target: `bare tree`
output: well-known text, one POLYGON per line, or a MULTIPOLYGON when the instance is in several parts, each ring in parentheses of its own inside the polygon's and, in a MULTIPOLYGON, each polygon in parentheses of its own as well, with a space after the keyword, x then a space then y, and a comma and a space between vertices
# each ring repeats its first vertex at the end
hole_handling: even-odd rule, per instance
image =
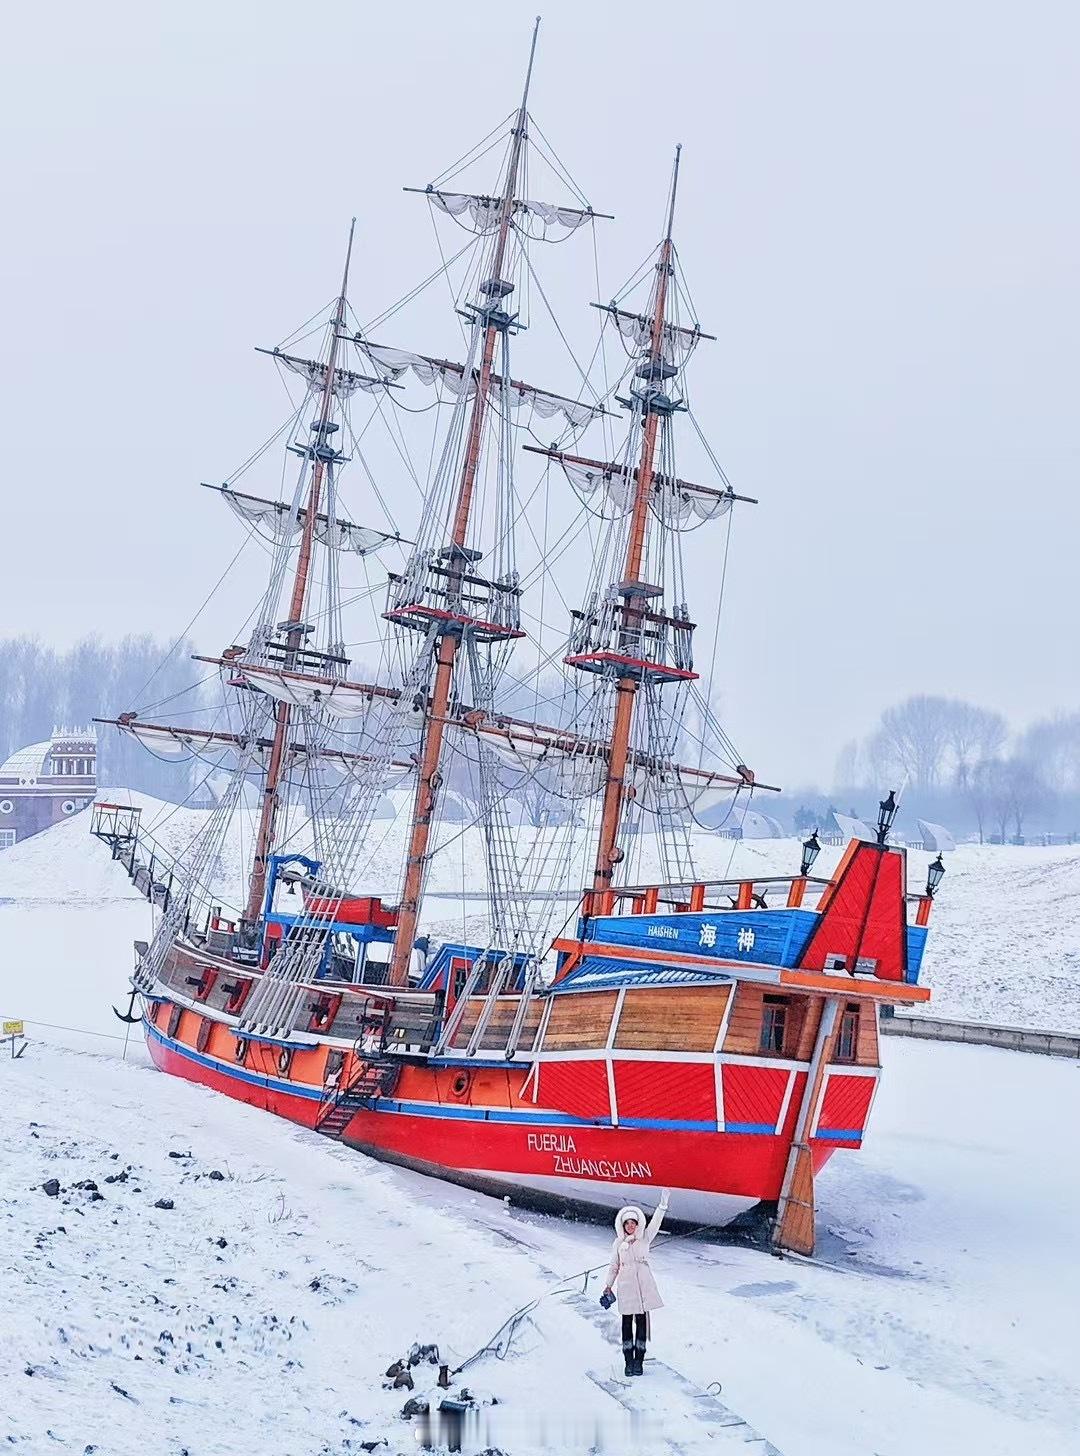
POLYGON ((982 759, 971 767, 964 784, 964 789, 975 816, 980 844, 984 843, 986 826, 994 812, 996 780, 1001 765, 998 759, 982 759))
POLYGON ((1023 836, 1023 825, 1028 814, 1039 808, 1046 798, 1046 787, 1035 765, 1023 757, 1015 756, 1005 762, 1009 801, 1009 811, 1014 827, 1016 840, 1021 840, 1023 836))
POLYGON ((1030 726, 1020 739, 1019 751, 1024 758, 1037 765, 1042 778, 1047 785, 1060 792, 1070 792, 1080 788, 1080 713, 1060 714, 1038 721, 1030 726))
POLYGON ((883 712, 879 729, 880 741, 878 747, 891 757, 892 765, 909 775, 916 786, 930 789, 937 784, 951 740, 952 724, 952 700, 920 693, 883 712))
POLYGON ((961 787, 966 783, 973 765, 979 762, 998 758, 1001 754, 1007 738, 1007 726, 1004 718, 1000 713, 960 700, 949 700, 947 739, 953 758, 953 771, 956 783, 961 787))
POLYGON ((998 829, 1002 844, 1008 842, 1010 824, 1015 839, 1019 841, 1023 835, 1023 827, 1028 815, 1046 800, 1046 788, 1035 766, 1028 760, 1018 755, 1005 760, 992 760, 979 767, 985 770, 985 800, 989 816, 998 829))
POLYGON ((839 786, 849 786, 858 784, 863 781, 860 776, 864 754, 857 740, 850 740, 842 746, 837 756, 834 774, 834 783, 839 786))

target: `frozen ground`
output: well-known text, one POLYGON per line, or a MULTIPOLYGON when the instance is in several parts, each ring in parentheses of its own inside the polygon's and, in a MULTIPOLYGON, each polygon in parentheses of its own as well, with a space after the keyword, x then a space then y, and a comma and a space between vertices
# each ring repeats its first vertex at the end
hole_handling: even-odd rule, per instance
MULTIPOLYGON (((607 1230, 537 1217, 374 1163, 262 1114, 152 1072, 136 1039, 125 1065, 108 1001, 123 1002, 133 938, 148 934, 150 912, 79 817, 0 856, 0 1014, 30 1019, 33 1041, 21 1061, 0 1059, 0 1268, 6 1300, 0 1382, 0 1434, 14 1450, 149 1456, 227 1456, 265 1447, 288 1456, 322 1456, 386 1438, 389 1452, 415 1450, 413 1434, 396 1416, 404 1395, 381 1390, 380 1372, 415 1341, 436 1342, 456 1361, 480 1346, 515 1308, 566 1275, 607 1259, 607 1230), (64 1187, 56 1201, 40 1189, 50 1176, 64 1187), (89 1177, 104 1197, 72 1186, 89 1177)), ((838 1153, 821 1182, 823 1263, 813 1266, 715 1242, 679 1240, 656 1252, 667 1309, 655 1319, 656 1368, 634 1390, 639 1426, 600 1385, 611 1372, 613 1324, 597 1320, 593 1296, 548 1298, 523 1326, 506 1362, 488 1358, 467 1378, 499 1396, 491 1439, 516 1456, 538 1449, 587 1450, 600 1433, 607 1451, 721 1451, 738 1433, 704 1422, 712 1405, 698 1393, 719 1378, 724 1401, 787 1456, 1050 1456, 1079 1450, 1080 1394, 1072 1356, 1080 1294, 1074 1227, 1080 1180, 1071 1150, 1080 1109, 1080 1066, 1021 1054, 890 1041, 870 1141, 862 1154, 838 1153)), ((1077 851, 985 848, 950 855, 926 968, 943 1014, 1079 1026, 1077 851)), ((794 841, 741 846, 712 840, 701 843, 704 874, 788 871, 798 852, 794 841)), ((194 824, 175 814, 160 832, 180 842, 194 824)))
MULTIPOLYGON (((1080 847, 1049 848, 965 845, 947 856, 947 872, 935 908, 922 979, 935 993, 928 1013, 963 1019, 1080 1031, 1080 847)), ((115 1033, 106 1002, 123 998, 132 960, 131 941, 149 936, 152 914, 103 845, 89 836, 89 815, 81 814, 0 854, 0 1012, 115 1033)), ((483 885, 482 851, 475 831, 466 831, 435 857, 425 921, 433 935, 482 941, 487 933, 483 898, 457 903, 451 895, 464 882, 478 891, 483 885)), ((733 842, 702 833, 695 836, 694 853, 704 878, 792 873, 799 864, 797 840, 733 842)), ((143 805, 143 821, 172 854, 180 853, 204 821, 204 811, 178 810, 143 796, 109 793, 143 805)), ((402 834, 401 824, 377 821, 372 833, 378 849, 364 887, 393 895, 402 834)), ((240 826, 223 853, 222 871, 236 896, 243 849, 250 847, 249 826, 240 826)), ((913 889, 924 884, 928 854, 911 852, 908 877, 913 889)), ((832 869, 841 851, 826 847, 815 868, 824 875, 832 869)), ((523 827, 518 833, 525 843, 537 832, 523 827)), ((644 875, 659 868, 646 862, 639 871, 644 875)))
MULTIPOLYGON (((452 1362, 480 1347, 510 1313, 565 1275, 607 1260, 609 1230, 533 1215, 368 1160, 283 1122, 130 1062, 34 1043, 20 1061, 0 1060, 0 1266, 5 1294, 4 1359, 0 1364, 0 1437, 13 1452, 153 1456, 235 1456, 255 1450, 305 1456, 351 1451, 386 1438, 388 1453, 416 1450, 414 1434, 396 1415, 407 1393, 382 1390, 381 1372, 414 1341, 435 1342, 452 1362), (51 1199, 40 1186, 53 1177, 63 1190, 51 1199)), ((701 1419, 707 1382, 723 1381, 723 1400, 787 1456, 1058 1456, 1077 1451, 1080 1391, 1073 1353, 1080 1282, 1074 1251, 1077 1162, 1067 1154, 1080 1113, 1080 1068, 1066 1062, 994 1050, 891 1042, 871 1140, 862 1154, 838 1153, 820 1185, 824 1232, 819 1266, 696 1238, 657 1244, 653 1262, 668 1307, 654 1318, 655 1367, 632 1389, 639 1425, 591 1377, 606 1379, 614 1362, 614 1319, 596 1318, 592 1298, 549 1297, 523 1325, 505 1361, 488 1356, 466 1376, 473 1388, 496 1394, 490 1439, 512 1454, 598 1449, 665 1453, 763 1449, 701 1419)))

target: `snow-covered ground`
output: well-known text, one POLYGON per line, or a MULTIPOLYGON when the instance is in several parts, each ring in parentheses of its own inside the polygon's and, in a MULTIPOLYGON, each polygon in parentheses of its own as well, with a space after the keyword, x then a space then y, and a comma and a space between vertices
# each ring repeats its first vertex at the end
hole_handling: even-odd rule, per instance
MULTIPOLYGON (((272 1118, 152 1071, 136 1038, 126 1049, 108 1003, 123 1003, 133 939, 148 934, 151 912, 79 817, 0 855, 0 1014, 27 1018, 33 1040, 21 1060, 0 1057, 0 1266, 6 1298, 0 1382, 0 1434, 14 1450, 149 1456, 225 1456, 265 1447, 295 1456, 354 1451, 385 1437, 389 1453, 416 1449, 414 1432, 396 1415, 409 1392, 383 1391, 380 1374, 415 1341, 437 1343, 453 1364, 482 1345, 514 1309, 570 1274, 607 1260, 609 1230, 536 1216, 376 1163, 272 1118), (40 1186, 53 1176, 64 1190, 51 1200, 40 1186)), ((498 1395, 489 1440, 516 1456, 535 1450, 722 1451, 749 1432, 707 1422, 720 1409, 701 1392, 720 1379, 725 1403, 787 1456, 1046 1455, 1078 1451, 1080 1383, 1072 1367, 1080 1280, 1073 1245, 1080 1177, 1071 1150, 1080 1111, 1080 1066, 1023 1054, 889 1040, 871 1135, 863 1153, 838 1153, 821 1181, 821 1263, 813 1264, 696 1238, 657 1247, 657 1268, 668 1307, 655 1320, 656 1365, 628 1396, 638 1424, 603 1385, 612 1370, 614 1325, 587 1296, 548 1297, 522 1326, 505 1362, 489 1356, 463 1378, 498 1395)), ((942 1014, 1079 1027, 1077 851, 965 847, 950 856, 925 968, 942 1014)), ((703 875, 787 873, 798 858, 795 841, 739 845, 708 838, 699 844, 703 875)), ((198 822, 182 810, 154 831, 178 849, 198 822)), ((926 856, 912 856, 915 884, 926 856)))
MULTIPOLYGON (((320 1456, 386 1440, 388 1453, 416 1450, 415 1435, 397 1413, 409 1392, 383 1390, 381 1373, 414 1342, 435 1343, 453 1364, 483 1345, 511 1312, 571 1273, 606 1262, 611 1230, 535 1215, 367 1160, 319 1137, 136 1063, 34 1043, 20 1061, 0 1060, 0 1267, 5 1295, 4 1360, 0 1362, 0 1435, 14 1452, 96 1452, 103 1456, 234 1456, 254 1450, 320 1456), (41 1186, 52 1177, 62 1186, 54 1199, 41 1186)), ((516 1456, 538 1450, 647 1452, 747 1450, 745 1430, 706 1424, 708 1382, 723 1381, 722 1400, 787 1456, 1060 1456, 1077 1451, 1080 1391, 1074 1356, 1080 1275, 1074 1253, 1078 1169, 1069 1151, 1080 1111, 1080 1068, 1066 1062, 994 1050, 891 1042, 871 1140, 862 1154, 838 1154, 820 1184, 824 1232, 819 1266, 693 1237, 657 1244, 653 1260, 667 1307, 654 1318, 654 1365, 629 1393, 638 1424, 593 1377, 606 1381, 615 1362, 615 1320, 596 1311, 597 1280, 587 1297, 549 1296, 522 1325, 505 1361, 488 1355, 462 1378, 498 1398, 486 1439, 516 1456)), ((433 1386, 434 1367, 420 1366, 418 1391, 433 1386)))

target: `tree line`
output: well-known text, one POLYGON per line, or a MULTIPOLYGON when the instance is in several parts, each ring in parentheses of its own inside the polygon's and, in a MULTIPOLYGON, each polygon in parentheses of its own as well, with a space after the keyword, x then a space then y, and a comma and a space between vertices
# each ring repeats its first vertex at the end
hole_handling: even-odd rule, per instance
POLYGON ((837 760, 834 795, 846 798, 873 788, 905 786, 908 811, 977 834, 980 838, 1021 839, 1033 829, 1070 834, 1080 831, 1080 712, 1060 713, 1039 719, 1022 732, 1013 735, 1001 713, 963 700, 917 693, 886 709, 874 730, 864 739, 846 744, 837 760))
MULTIPOLYGON (((133 706, 151 716, 154 704, 164 713, 188 706, 197 710, 199 701, 190 693, 197 681, 191 643, 181 643, 174 650, 146 635, 132 635, 111 644, 93 635, 60 652, 27 635, 0 640, 0 760, 22 747, 49 739, 55 726, 88 726, 95 717, 112 717, 133 706), (190 703, 176 701, 189 694, 190 703)), ((98 786, 132 788, 163 798, 182 799, 191 786, 189 768, 153 756, 130 736, 98 724, 98 786)))

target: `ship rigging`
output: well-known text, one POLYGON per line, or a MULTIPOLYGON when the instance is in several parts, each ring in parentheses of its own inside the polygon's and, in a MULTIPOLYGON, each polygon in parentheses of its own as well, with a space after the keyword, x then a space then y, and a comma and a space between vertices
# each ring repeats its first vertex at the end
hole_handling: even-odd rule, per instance
MULTIPOLYGON (((680 475, 676 442, 690 412, 687 368, 705 333, 689 301, 674 235, 682 148, 675 150, 660 242, 627 286, 596 308, 601 331, 592 366, 549 389, 526 381, 533 303, 565 342, 532 254, 611 220, 577 191, 528 109, 538 37, 534 29, 521 98, 505 126, 421 190, 435 223, 465 231, 466 243, 392 310, 363 325, 348 302, 356 223, 350 228, 339 290, 326 313, 263 353, 300 393, 283 433, 290 472, 278 497, 238 488, 253 467, 265 475, 269 446, 213 490, 270 558, 265 587, 242 639, 207 657, 221 687, 221 708, 196 725, 142 707, 108 720, 155 751, 191 757, 224 780, 198 834, 170 870, 169 889, 133 979, 158 1064, 308 1123, 357 1147, 481 1187, 509 1186, 574 1202, 616 1204, 631 1191, 620 1168, 673 1187, 687 1217, 722 1219, 759 1200, 776 1204, 779 1241, 813 1247, 813 1175, 836 1145, 859 1145, 875 1079, 878 1005, 914 998, 931 893, 909 927, 902 855, 886 844, 853 847, 833 881, 710 882, 694 864, 695 828, 766 790, 719 725, 695 664, 692 595, 682 538, 696 528, 730 530, 737 494, 706 445, 715 480, 696 483, 680 475), (461 357, 405 348, 405 305, 442 279, 451 284, 461 357), (460 939, 424 924, 434 877, 446 889, 456 848, 460 939), (539 1127, 585 1129, 579 1161, 551 1169, 539 1127), (372 605, 379 587, 375 664, 354 661, 353 608, 372 605), (350 466, 385 519, 373 526, 344 511, 341 480, 350 466), (347 565, 392 560, 381 586, 343 587, 347 565), (502 163, 492 192, 456 190, 502 146, 502 163), (541 201, 532 196, 538 170, 570 195, 541 201), (409 536, 398 529, 408 484, 420 497, 409 536), (426 469, 417 468, 416 422, 430 422, 426 469), (485 911, 471 935, 464 911, 480 885, 485 911), (398 857, 383 817, 388 800, 402 824, 398 857), (605 366, 612 341, 622 359, 613 383, 605 366), (373 467, 368 432, 378 427, 384 444, 373 467), (249 850, 234 827, 252 814, 249 850)), ((106 804, 94 830, 134 863, 137 815, 106 804)))

